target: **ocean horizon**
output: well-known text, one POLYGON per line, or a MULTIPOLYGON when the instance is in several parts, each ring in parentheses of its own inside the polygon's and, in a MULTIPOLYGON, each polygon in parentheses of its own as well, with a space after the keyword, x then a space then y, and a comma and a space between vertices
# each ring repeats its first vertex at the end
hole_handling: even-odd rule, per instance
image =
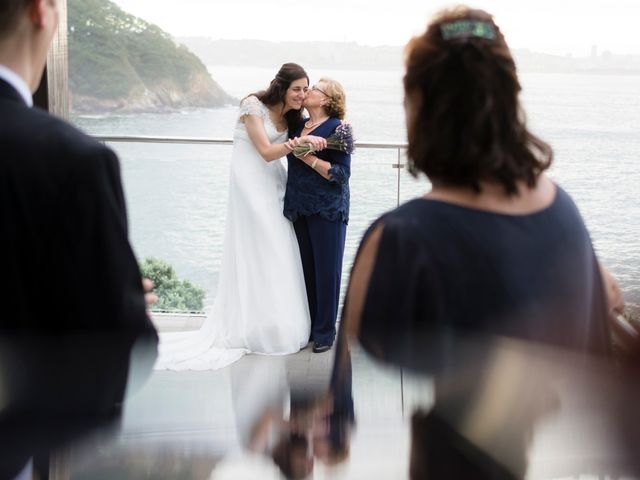
MULTIPOLYGON (((555 159, 549 176, 572 195, 589 229, 598 257, 618 278, 631 308, 638 313, 640 302, 640 204, 640 169, 636 166, 640 153, 640 137, 636 134, 640 119, 640 84, 633 77, 621 75, 537 74, 520 74, 523 90, 521 98, 531 130, 554 147, 555 159)), ((131 241, 139 261, 148 256, 163 258, 172 264, 179 276, 206 288, 208 303, 215 295, 224 231, 230 146, 110 143, 120 156, 129 216, 131 241)), ((425 193, 429 187, 426 178, 413 179, 407 172, 392 167, 398 160, 396 150, 359 149, 354 155, 351 181, 352 203, 343 274, 343 291, 357 246, 365 229, 379 215, 410 199, 425 193)), ((402 71, 334 70, 307 68, 312 84, 324 75, 342 82, 347 93, 348 120, 352 123, 357 141, 406 143, 402 99, 402 71)), ((73 122, 92 135, 138 135, 142 136, 231 138, 237 114, 236 105, 213 109, 190 109, 167 113, 72 115, 73 122)), ((230 95, 241 98, 266 86, 275 73, 273 69, 254 67, 210 66, 208 71, 230 95)))

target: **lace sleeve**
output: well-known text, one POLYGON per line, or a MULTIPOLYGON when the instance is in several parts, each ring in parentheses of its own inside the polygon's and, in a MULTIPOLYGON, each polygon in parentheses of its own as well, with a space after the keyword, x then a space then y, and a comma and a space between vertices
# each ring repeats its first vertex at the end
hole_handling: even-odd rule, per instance
POLYGON ((255 115, 260 117, 264 119, 264 106, 256 96, 251 95, 243 100, 240 105, 239 112, 239 119, 246 115, 255 115))

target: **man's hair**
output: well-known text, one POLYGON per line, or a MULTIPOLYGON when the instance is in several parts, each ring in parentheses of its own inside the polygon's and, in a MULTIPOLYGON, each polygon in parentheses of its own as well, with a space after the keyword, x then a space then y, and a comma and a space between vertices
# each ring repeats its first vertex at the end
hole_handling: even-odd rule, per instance
POLYGON ((479 192, 481 180, 499 181, 510 195, 517 192, 516 181, 522 181, 533 187, 540 173, 550 166, 553 154, 550 146, 529 132, 518 97, 521 88, 517 77, 515 62, 500 30, 487 12, 460 7, 440 13, 429 25, 425 33, 411 40, 406 49, 406 74, 404 78, 405 94, 413 113, 408 120, 409 170, 413 175, 422 170, 430 179, 451 185, 468 186, 479 192))
POLYGON ((31 0, 0 0, 0 40, 4 39, 13 29, 19 14, 28 6, 31 0))

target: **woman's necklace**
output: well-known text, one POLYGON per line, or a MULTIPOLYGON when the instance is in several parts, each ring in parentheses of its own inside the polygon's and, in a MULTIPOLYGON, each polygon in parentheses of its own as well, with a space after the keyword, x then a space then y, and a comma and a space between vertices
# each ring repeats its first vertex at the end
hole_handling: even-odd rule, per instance
POLYGON ((310 130, 321 124, 326 121, 329 117, 327 116, 321 120, 311 123, 309 123, 310 120, 305 123, 304 125, 305 129, 310 130))

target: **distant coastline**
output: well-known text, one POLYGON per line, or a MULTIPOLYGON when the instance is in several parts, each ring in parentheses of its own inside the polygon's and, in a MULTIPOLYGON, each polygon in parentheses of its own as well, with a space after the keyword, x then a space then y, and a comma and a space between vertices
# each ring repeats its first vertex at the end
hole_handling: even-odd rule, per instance
MULTIPOLYGON (((351 42, 272 42, 260 40, 216 40, 205 37, 181 37, 176 39, 194 53, 207 65, 253 66, 274 67, 289 60, 316 67, 361 70, 397 70, 403 68, 403 46, 366 46, 351 42)), ((535 52, 528 49, 513 49, 519 71, 529 73, 559 73, 621 75, 640 75, 640 55, 617 55, 607 51, 599 52, 593 47, 591 54, 583 57, 554 55, 535 52)))

